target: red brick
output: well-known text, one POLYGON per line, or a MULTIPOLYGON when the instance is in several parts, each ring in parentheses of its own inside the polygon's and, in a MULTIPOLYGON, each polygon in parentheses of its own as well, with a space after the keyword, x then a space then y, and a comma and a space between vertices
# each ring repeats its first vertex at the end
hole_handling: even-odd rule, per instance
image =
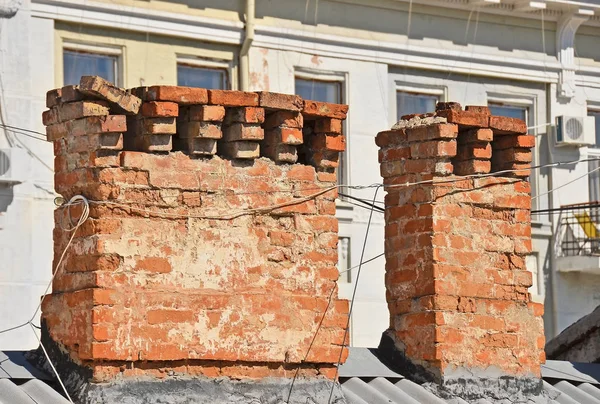
POLYGON ((164 309, 162 310, 154 310, 148 311, 147 315, 148 323, 153 324, 176 323, 191 322, 195 320, 195 315, 193 311, 185 310, 168 310, 164 309))
POLYGON ((458 142, 462 144, 480 142, 489 142, 493 141, 493 133, 491 129, 480 128, 482 129, 473 129, 463 132, 459 133, 458 138, 458 142))
POLYGON ((217 139, 221 139, 223 136, 221 125, 219 124, 210 123, 198 121, 192 121, 190 122, 182 122, 177 125, 177 135, 181 138, 194 138, 217 139))
POLYGON ((138 260, 134 269, 140 271, 145 271, 162 273, 166 273, 171 272, 172 268, 168 260, 164 258, 156 257, 149 257, 138 260))
POLYGON ((498 135, 507 134, 527 134, 527 126, 525 122, 521 120, 516 118, 497 116, 489 116, 489 127, 493 130, 494 134, 498 135))
POLYGON ((181 105, 204 104, 208 104, 208 92, 206 89, 190 87, 174 86, 152 86, 147 89, 147 99, 150 101, 167 101, 174 102, 181 105))
POLYGON ((317 133, 309 139, 311 140, 310 145, 313 150, 325 150, 337 152, 341 152, 345 150, 345 137, 342 135, 331 135, 323 133, 317 133))
POLYGON ((225 117, 225 108, 221 106, 213 105, 194 105, 189 107, 188 116, 189 121, 198 121, 221 122, 225 117))
POLYGON ((260 148, 258 142, 246 141, 232 141, 230 142, 223 142, 218 144, 218 149, 219 153, 223 153, 226 157, 237 159, 257 159, 260 155, 260 148))
POLYGON ((142 129, 142 132, 144 135, 149 134, 176 134, 176 118, 171 117, 169 118, 145 118, 140 121, 142 129))
POLYGON ((395 161, 399 161, 407 159, 411 157, 411 152, 410 154, 411 147, 396 147, 398 148, 393 148, 385 150, 379 150, 379 163, 386 162, 395 161))
POLYGON ((504 150, 494 150, 493 157, 493 161, 502 164, 511 162, 522 163, 530 163, 532 160, 532 153, 531 149, 525 148, 521 149, 511 148, 504 150))
POLYGON ((277 111, 266 115, 266 119, 264 125, 265 129, 273 128, 277 127, 302 128, 304 123, 303 116, 300 112, 282 111, 277 111))
POLYGON ((272 144, 281 143, 288 145, 299 145, 303 143, 303 135, 301 129, 283 127, 279 127, 269 130, 265 131, 265 140, 272 144))
POLYGON ((336 168, 339 164, 339 156, 338 152, 324 151, 325 152, 318 151, 313 153, 311 157, 311 161, 318 167, 325 168, 336 168))
POLYGON ((436 105, 436 111, 453 110, 458 111, 462 111, 462 107, 460 103, 456 102, 438 102, 436 105))
POLYGON ((150 101, 142 104, 141 111, 142 116, 147 117, 177 117, 179 114, 179 104, 172 102, 162 102, 150 101))
POLYGON ((137 114, 141 105, 141 99, 122 89, 115 86, 111 83, 97 76, 82 76, 79 86, 79 91, 84 94, 86 94, 103 99, 110 103, 112 107, 117 109, 119 111, 128 114, 137 114))
POLYGON ((479 114, 487 115, 491 115, 491 113, 489 107, 485 106, 466 106, 465 110, 471 112, 479 114))
POLYGON ((483 174, 491 172, 491 162, 488 160, 483 160, 473 159, 471 160, 458 161, 453 164, 454 168, 454 174, 458 175, 483 174))
POLYGON ((456 160, 482 159, 490 159, 492 156, 492 146, 488 143, 473 143, 459 146, 458 152, 456 156, 456 160))
POLYGON ((533 148, 535 145, 535 137, 532 135, 505 135, 497 138, 492 144, 494 149, 502 150, 512 148, 533 148))
POLYGON ((54 89, 49 91, 48 91, 46 95, 46 106, 47 108, 51 108, 57 105, 61 102, 61 89, 54 89))
POLYGON ((164 152, 172 150, 172 140, 173 136, 170 134, 144 134, 143 136, 139 136, 132 139, 133 146, 129 145, 128 148, 132 147, 136 150, 141 150, 151 152, 155 151, 159 151, 164 152))
POLYGON ((301 111, 303 107, 303 102, 302 98, 296 95, 284 94, 268 92, 258 92, 259 98, 259 106, 266 108, 280 110, 297 111, 301 111))
POLYGON ((457 148, 456 141, 450 140, 452 141, 432 141, 420 143, 414 143, 410 145, 410 153, 412 158, 423 158, 446 157, 454 157, 457 152, 457 148))
POLYGON ((258 106, 258 101, 259 97, 258 94, 249 92, 225 90, 208 90, 208 99, 210 104, 216 105, 240 107, 249 106, 249 107, 258 106))
POLYGON ((437 116, 443 117, 447 119, 448 123, 453 123, 458 125, 462 128, 484 128, 488 126, 489 115, 470 111, 443 110, 436 113, 437 116))
POLYGON ((406 144, 407 138, 406 132, 403 128, 399 130, 395 130, 383 131, 378 133, 375 139, 377 146, 382 147, 386 147, 402 145, 406 144))
MULTIPOLYGON (((70 85, 62 87, 61 92, 61 102, 66 103, 85 100, 86 98, 86 95, 80 92, 78 85, 70 85)), ((89 95, 87 97, 89 100, 89 95)))
POLYGON ((342 134, 343 127, 341 119, 320 119, 315 121, 315 129, 314 127, 315 132, 327 133, 342 134))
POLYGON ((260 147, 260 151, 261 155, 270 159, 278 163, 296 163, 298 160, 298 155, 296 147, 294 145, 279 143, 275 143, 261 142, 260 147))
POLYGON ((458 127, 453 124, 432 124, 434 125, 420 126, 406 129, 407 138, 409 142, 416 142, 441 139, 455 139, 458 134, 458 127))
POLYGON ((238 123, 263 123, 265 119, 265 111, 263 108, 251 107, 240 107, 238 108, 228 108, 226 113, 225 120, 225 124, 238 123))
POLYGON ((348 106, 341 104, 336 104, 314 101, 308 100, 304 100, 304 105, 302 111, 302 115, 310 117, 321 117, 328 118, 345 119, 348 111, 348 106))
POLYGON ((235 123, 228 126, 223 126, 223 139, 226 141, 253 140, 260 140, 264 139, 264 131, 259 125, 255 124, 249 124, 235 123))
POLYGON ((119 132, 121 133, 127 131, 125 115, 110 115, 108 116, 97 116, 84 118, 66 122, 70 136, 78 136, 88 134, 112 132, 114 133, 119 132))

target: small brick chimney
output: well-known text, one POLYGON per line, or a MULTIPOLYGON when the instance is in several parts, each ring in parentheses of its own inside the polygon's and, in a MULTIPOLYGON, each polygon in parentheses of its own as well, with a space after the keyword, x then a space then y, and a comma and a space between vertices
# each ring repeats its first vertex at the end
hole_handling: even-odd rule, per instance
MULTIPOLYGON (((89 219, 78 229, 53 282, 53 293, 43 300, 44 339, 73 395, 82 403, 218 402, 272 402, 288 398, 291 381, 297 374, 290 403, 327 401, 341 349, 348 313, 348 301, 337 299, 337 223, 335 212, 337 156, 345 147, 341 128, 348 106, 305 101, 298 96, 165 86, 132 89, 128 93, 96 77, 83 77, 80 85, 49 91, 44 119, 49 140, 55 142, 55 189, 67 200, 80 193, 91 201, 89 219)), ((61 228, 70 212, 76 222, 81 206, 56 210, 55 264, 71 236, 61 228)), ((333 402, 340 398, 339 386, 335 389, 333 402)))
POLYGON ((534 138, 528 135, 525 123, 516 119, 492 116, 487 107, 467 107, 464 111, 457 103, 439 103, 435 113, 404 117, 392 130, 379 133, 375 141, 380 148, 379 157, 387 193, 385 200, 385 241, 387 298, 390 315, 390 328, 383 334, 380 348, 391 365, 402 368, 401 373, 423 382, 442 396, 460 396, 470 402, 482 398, 516 400, 541 394, 540 364, 544 362, 543 305, 532 302, 528 290, 532 283, 532 277, 525 267, 525 256, 531 252, 530 185, 528 180, 534 138), (476 175, 513 170, 486 177, 476 175))

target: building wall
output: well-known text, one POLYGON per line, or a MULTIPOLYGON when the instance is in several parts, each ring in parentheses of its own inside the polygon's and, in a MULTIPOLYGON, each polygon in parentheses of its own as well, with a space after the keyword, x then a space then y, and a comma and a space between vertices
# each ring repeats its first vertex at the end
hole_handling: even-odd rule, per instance
MULTIPOLYGON (((310 2, 257 0, 257 33, 250 53, 250 89, 293 93, 296 73, 332 74, 344 78, 344 99, 351 106, 346 127, 348 138, 347 182, 361 185, 381 182, 375 157, 374 134, 396 122, 395 89, 439 89, 443 99, 469 104, 485 104, 491 100, 531 104, 530 125, 538 136, 536 160, 539 164, 582 158, 594 152, 585 148, 569 151, 553 148, 552 131, 543 126, 559 115, 584 116, 589 105, 600 105, 600 55, 596 46, 600 32, 597 26, 581 26, 575 41, 579 88, 573 100, 557 99, 557 84, 560 66, 556 56, 556 21, 486 13, 413 4, 409 14, 408 2, 375 0, 366 5, 357 0, 326 1, 310 2)), ((19 26, 9 32, 23 44, 27 37, 31 52, 25 54, 15 47, 6 50, 18 55, 22 68, 11 77, 20 77, 30 68, 31 89, 19 89, 30 96, 33 108, 12 106, 21 127, 38 128, 44 91, 62 85, 62 49, 67 44, 83 44, 112 48, 121 51, 121 86, 130 87, 146 84, 176 84, 177 57, 224 61, 229 67, 234 89, 237 85, 239 48, 243 37, 244 1, 193 1, 100 0, 93 7, 75 1, 32 3, 33 20, 13 20, 30 16, 26 12, 3 22, 19 26)), ((549 215, 534 217, 533 241, 538 272, 538 298, 546 302, 545 331, 550 338, 578 316, 586 314, 594 303, 592 291, 581 294, 581 275, 558 275, 552 267, 551 239, 556 218, 549 215), (589 302, 584 308, 574 295, 589 302)), ((351 327, 352 345, 374 346, 388 323, 383 280, 383 258, 362 266, 351 327)), ((587 162, 558 168, 543 168, 533 185, 540 198, 533 204, 539 209, 588 200, 587 179, 578 180, 554 194, 544 193, 587 173, 587 162)), ((34 244, 28 237, 35 237, 36 255, 23 251, 28 260, 39 260, 40 284, 50 272, 50 225, 49 216, 41 233, 38 219, 34 231, 23 230, 23 220, 34 215, 21 213, 6 218, 25 238, 17 239, 2 229, 0 236, 10 238, 10 251, 34 244)), ((359 264, 370 211, 342 201, 337 205, 341 236, 351 236, 351 266, 359 264)), ((383 252, 383 217, 374 212, 364 255, 365 260, 383 252)), ((340 296, 351 298, 356 269, 349 283, 340 282, 340 296)), ((353 196, 373 199, 373 189, 350 190, 353 196)), ((47 163, 52 165, 49 146, 40 143, 39 151, 47 163)), ((34 267, 20 260, 10 268, 34 267)), ((40 216, 47 217, 52 205, 48 203, 40 216)), ((586 277, 586 284, 595 284, 595 276, 586 277)), ((45 176, 40 164, 36 176, 45 176)), ((11 278, 22 271, 10 269, 11 278)), ((6 262, 15 261, 5 252, 6 262)), ((44 177, 48 188, 51 177, 44 177)))
MULTIPOLYGON (((54 195, 52 181, 52 146, 41 139, 43 135, 32 133, 16 133, 0 126, 0 148, 15 148, 21 155, 11 163, 19 167, 19 175, 23 181, 15 185, 0 184, 0 329, 16 326, 30 320, 51 275, 53 218, 52 213, 54 195), (34 139, 25 135, 31 135, 39 139, 34 139)), ((45 89, 53 85, 52 74, 52 38, 40 33, 51 31, 52 21, 37 21, 31 18, 29 1, 23 1, 13 16, 0 15, 0 94, 1 124, 33 130, 43 131, 40 117, 45 101, 45 89)), ((36 348, 39 342, 28 325, 0 335, 0 345, 4 350, 36 348)), ((39 324, 39 312, 34 319, 35 324, 39 324)))

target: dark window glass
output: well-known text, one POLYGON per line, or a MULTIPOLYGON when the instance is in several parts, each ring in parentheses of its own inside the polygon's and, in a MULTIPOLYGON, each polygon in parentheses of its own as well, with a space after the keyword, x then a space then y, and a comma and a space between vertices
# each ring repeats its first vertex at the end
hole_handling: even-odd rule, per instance
POLYGON ((396 93, 397 109, 397 119, 399 120, 402 116, 412 114, 420 114, 434 112, 436 105, 439 100, 438 96, 432 95, 418 94, 399 91, 396 93))
POLYGON ((342 103, 341 85, 342 83, 338 81, 326 81, 302 79, 295 79, 295 93, 305 99, 324 102, 335 103, 342 103))
POLYGON ((117 56, 67 50, 64 50, 63 55, 64 85, 70 85, 79 84, 81 76, 92 75, 99 76, 117 85, 117 56))
POLYGON ((523 106, 516 106, 501 104, 488 104, 489 108, 492 115, 509 117, 514 118, 521 119, 527 123, 527 114, 528 108, 523 106))
POLYGON ((227 89, 228 87, 227 69, 197 67, 178 64, 177 68, 177 81, 179 86, 195 87, 211 89, 227 89))

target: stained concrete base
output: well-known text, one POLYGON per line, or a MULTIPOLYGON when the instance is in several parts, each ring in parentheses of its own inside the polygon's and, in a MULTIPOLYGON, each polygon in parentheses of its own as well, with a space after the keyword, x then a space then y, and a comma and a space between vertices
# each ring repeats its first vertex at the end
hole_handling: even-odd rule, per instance
MULTIPOLYGON (((131 380, 116 382, 108 384, 91 384, 85 387, 79 397, 81 404, 161 404, 165 403, 174 404, 210 403, 269 404, 315 404, 328 403, 332 382, 323 380, 296 380, 289 402, 288 398, 291 384, 291 379, 270 379, 258 381, 236 381, 224 378, 218 379, 175 379, 155 381, 137 381, 131 380)), ((331 403, 340 404, 345 404, 339 384, 335 382, 334 391, 331 403)))
POLYGON ((549 399, 543 391, 543 381, 536 377, 518 377, 505 375, 498 369, 456 369, 453 373, 441 375, 433 372, 435 371, 413 363, 395 343, 392 335, 386 331, 382 336, 377 356, 391 369, 418 383, 438 396, 445 399, 460 398, 468 402, 475 402, 482 399, 494 402, 533 403, 537 404, 548 403, 549 399))

